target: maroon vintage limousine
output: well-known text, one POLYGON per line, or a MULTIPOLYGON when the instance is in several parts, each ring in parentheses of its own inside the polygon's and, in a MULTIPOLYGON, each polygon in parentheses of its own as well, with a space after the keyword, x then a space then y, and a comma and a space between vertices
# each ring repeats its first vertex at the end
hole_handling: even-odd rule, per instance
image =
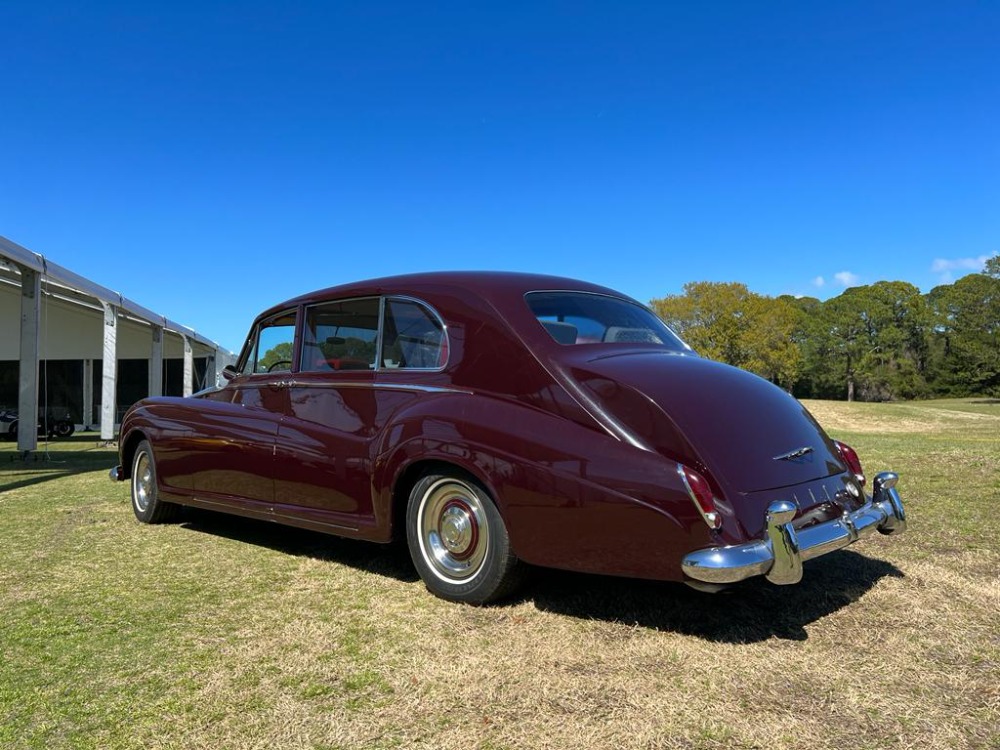
POLYGON ((709 591, 759 574, 780 585, 800 581, 803 561, 850 544, 868 533, 900 534, 907 527, 893 472, 875 475, 869 497, 861 464, 851 447, 830 439, 804 407, 784 391, 750 373, 699 357, 645 306, 608 288, 562 278, 510 273, 433 273, 379 279, 326 289, 275 306, 256 319, 236 366, 225 370, 226 385, 185 398, 150 398, 136 404, 123 419, 115 480, 130 480, 133 510, 141 522, 170 520, 182 504, 212 509, 383 543, 405 536, 416 568, 432 593, 450 599, 481 604, 511 593, 527 564, 595 573, 681 581, 709 591))

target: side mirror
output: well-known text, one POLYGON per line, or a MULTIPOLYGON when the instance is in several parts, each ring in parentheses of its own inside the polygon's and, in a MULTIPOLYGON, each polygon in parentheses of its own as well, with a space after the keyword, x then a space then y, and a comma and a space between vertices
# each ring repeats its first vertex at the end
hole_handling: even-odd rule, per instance
POLYGON ((226 365, 222 371, 222 376, 224 380, 229 381, 237 377, 239 373, 233 365, 226 365))

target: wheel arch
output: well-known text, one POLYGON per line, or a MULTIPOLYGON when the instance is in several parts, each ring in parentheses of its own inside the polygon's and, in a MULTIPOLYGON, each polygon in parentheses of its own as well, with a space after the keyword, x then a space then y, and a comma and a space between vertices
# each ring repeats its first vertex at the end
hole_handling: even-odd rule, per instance
POLYGON ((495 488, 482 473, 471 469, 464 464, 439 457, 429 457, 415 460, 403 467, 398 473, 392 487, 391 501, 390 533, 392 541, 400 541, 406 539, 406 529, 405 522, 409 498, 413 488, 422 478, 432 473, 448 473, 471 479, 484 488, 497 508, 498 512, 503 516, 503 508, 495 488))
POLYGON ((134 429, 129 432, 124 440, 121 444, 120 454, 123 473, 123 478, 127 479, 131 478, 132 466, 138 445, 144 440, 149 439, 141 429, 134 429))

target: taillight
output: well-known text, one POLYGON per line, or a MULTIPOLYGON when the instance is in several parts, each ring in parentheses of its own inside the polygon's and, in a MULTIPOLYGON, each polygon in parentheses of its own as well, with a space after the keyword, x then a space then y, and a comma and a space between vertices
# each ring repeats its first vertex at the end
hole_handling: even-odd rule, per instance
POLYGON ((707 525, 712 529, 719 529, 722 524, 721 514, 716 510, 712 491, 706 479, 690 468, 678 463, 677 470, 688 493, 707 525))
POLYGON ((834 439, 834 444, 850 470, 854 475, 859 484, 864 486, 866 481, 861 462, 855 450, 848 445, 834 439))

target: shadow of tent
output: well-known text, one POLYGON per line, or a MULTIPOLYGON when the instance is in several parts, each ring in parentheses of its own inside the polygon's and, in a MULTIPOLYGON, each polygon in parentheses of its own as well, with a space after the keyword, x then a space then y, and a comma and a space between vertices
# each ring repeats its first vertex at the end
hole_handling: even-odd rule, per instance
MULTIPOLYGON (((30 452, 26 455, 13 451, 0 453, 0 471, 7 469, 22 476, 12 481, 0 481, 0 493, 47 482, 68 476, 99 472, 106 476, 108 471, 117 461, 114 454, 99 450, 89 451, 85 450, 63 451, 41 447, 38 451, 30 452)), ((76 442, 94 442, 93 438, 89 437, 76 442)), ((61 442, 73 441, 72 437, 61 442)))

